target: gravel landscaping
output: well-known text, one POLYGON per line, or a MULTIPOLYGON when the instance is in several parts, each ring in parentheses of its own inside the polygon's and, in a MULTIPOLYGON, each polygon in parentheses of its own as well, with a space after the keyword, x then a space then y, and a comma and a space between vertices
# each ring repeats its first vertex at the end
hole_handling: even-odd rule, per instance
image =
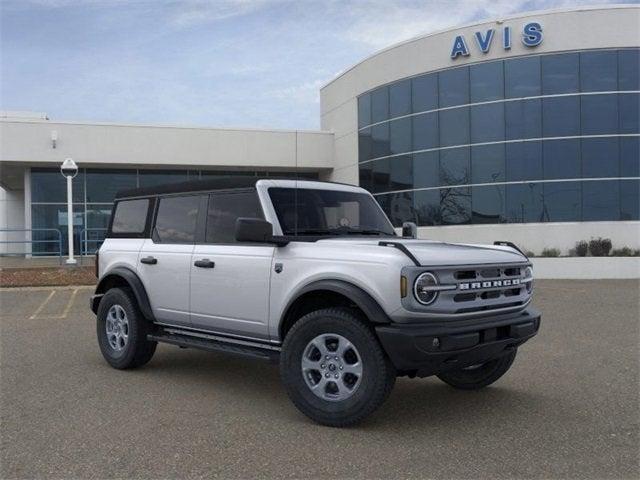
POLYGON ((77 267, 43 267, 21 268, 0 268, 0 287, 48 286, 89 285, 95 284, 96 280, 93 266, 81 266, 77 267))

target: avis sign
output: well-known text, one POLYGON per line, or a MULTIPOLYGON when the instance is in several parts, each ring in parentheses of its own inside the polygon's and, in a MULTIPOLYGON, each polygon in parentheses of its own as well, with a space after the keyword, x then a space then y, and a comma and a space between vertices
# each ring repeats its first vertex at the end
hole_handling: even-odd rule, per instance
MULTIPOLYGON (((543 41, 543 30, 541 24, 537 22, 531 22, 523 25, 521 36, 521 42, 527 47, 536 47, 543 41)), ((496 33, 496 29, 488 29, 486 32, 478 31, 474 33, 475 42, 482 53, 488 53, 494 40, 496 33)), ((460 56, 470 56, 470 51, 463 35, 457 35, 454 40, 450 56, 454 60, 460 56)), ((502 48, 510 51, 512 43, 512 28, 506 25, 502 30, 502 48)))

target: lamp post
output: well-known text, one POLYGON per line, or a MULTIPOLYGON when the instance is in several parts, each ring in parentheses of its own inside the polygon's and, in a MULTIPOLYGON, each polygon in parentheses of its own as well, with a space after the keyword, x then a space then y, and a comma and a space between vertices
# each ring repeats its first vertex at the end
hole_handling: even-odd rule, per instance
POLYGON ((65 159, 60 168, 62 175, 66 178, 67 184, 67 212, 68 234, 68 241, 69 255, 66 261, 66 265, 75 265, 77 262, 74 256, 73 233, 73 206, 72 183, 72 179, 78 174, 78 168, 72 158, 65 159))

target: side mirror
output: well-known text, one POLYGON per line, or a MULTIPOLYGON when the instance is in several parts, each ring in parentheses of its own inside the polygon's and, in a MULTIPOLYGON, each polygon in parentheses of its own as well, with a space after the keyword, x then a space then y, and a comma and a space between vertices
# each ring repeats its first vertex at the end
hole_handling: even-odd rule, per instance
POLYGON ((404 222, 402 226, 402 236, 403 238, 407 238, 416 239, 417 237, 417 226, 415 223, 411 222, 404 222))
POLYGON ((262 219, 256 218, 247 218, 241 217, 236 220, 235 231, 235 237, 237 242, 247 242, 270 243, 273 236, 273 228, 272 224, 262 219))

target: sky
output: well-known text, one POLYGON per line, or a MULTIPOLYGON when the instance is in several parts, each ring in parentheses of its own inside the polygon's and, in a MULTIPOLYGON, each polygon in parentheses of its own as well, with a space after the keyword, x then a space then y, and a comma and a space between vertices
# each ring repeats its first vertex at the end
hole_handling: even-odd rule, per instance
POLYGON ((495 18, 525 11, 596 4, 588 1, 568 0, 323 0, 0 0, 0 110, 45 112, 53 120, 292 129, 319 129, 319 88, 342 71, 380 49, 415 36, 474 21, 495 18))

